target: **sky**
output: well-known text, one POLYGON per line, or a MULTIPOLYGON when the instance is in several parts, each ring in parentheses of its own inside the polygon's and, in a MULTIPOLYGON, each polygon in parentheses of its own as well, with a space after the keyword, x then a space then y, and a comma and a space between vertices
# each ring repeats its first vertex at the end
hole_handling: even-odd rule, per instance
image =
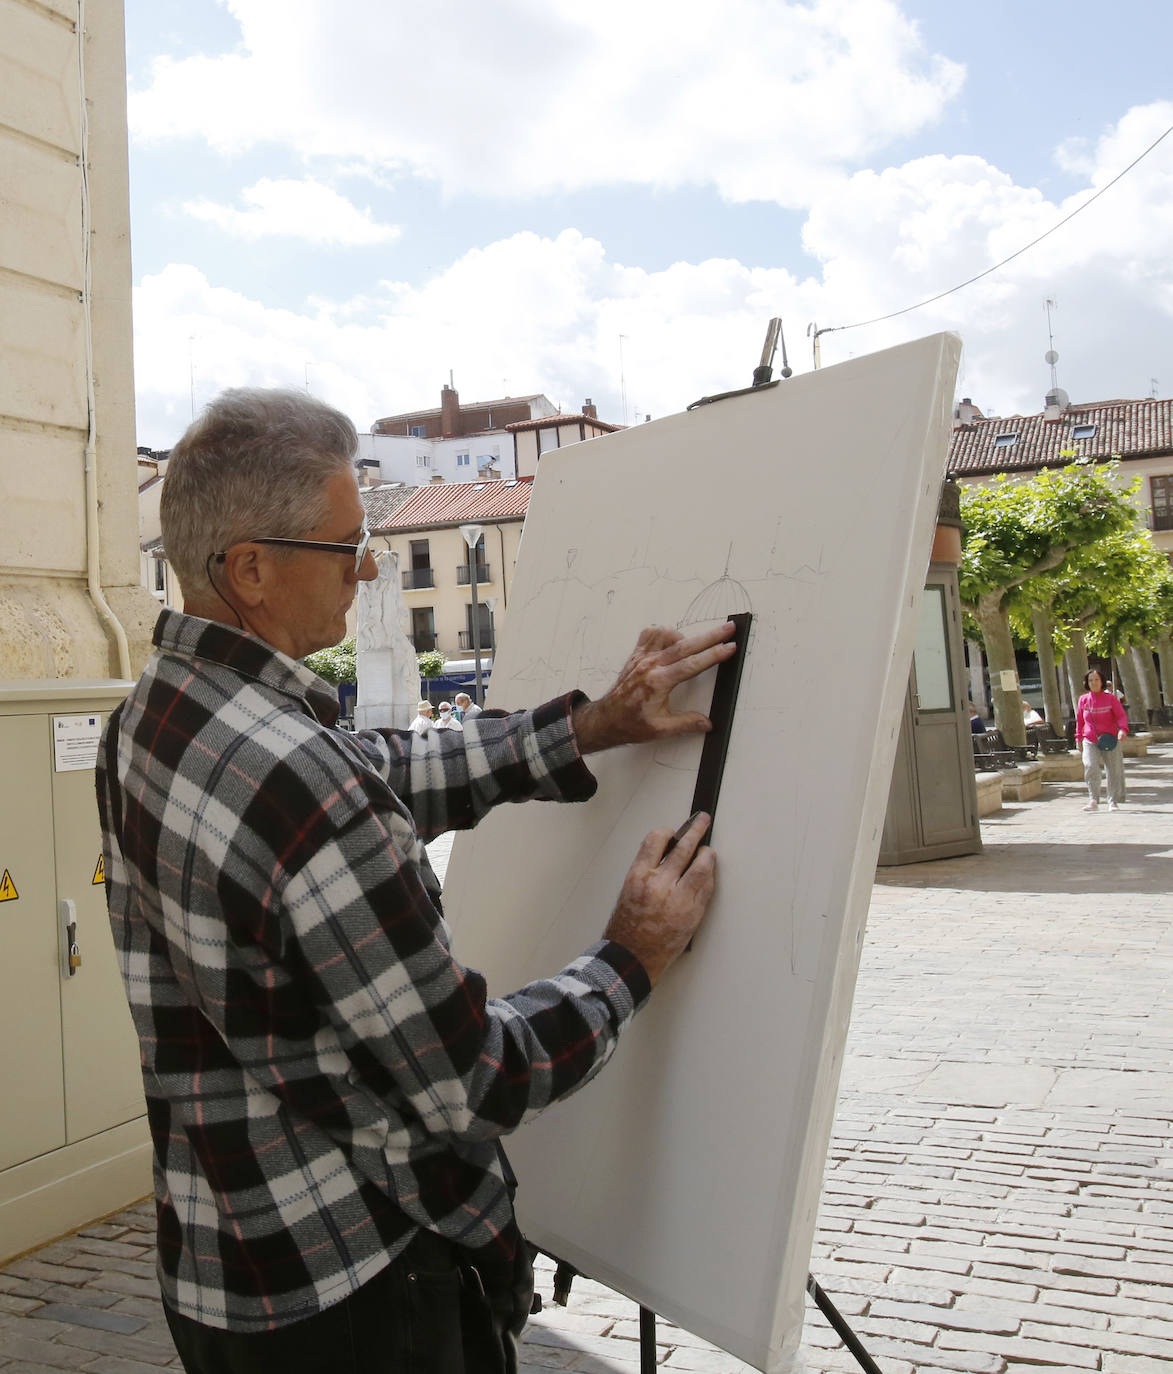
POLYGON ((867 323, 947 291, 1021 249, 1088 200, 1173 125, 1173 7, 1162 0, 1062 0, 593 0, 446 0, 126 0, 138 444, 167 449, 211 396, 234 385, 296 386, 346 411, 362 432, 383 415, 435 406, 450 376, 465 402, 542 392, 568 412, 592 398, 602 419, 626 424, 679 411, 701 395, 749 384, 771 316, 781 316, 789 362, 797 374, 813 367, 810 332, 817 327, 823 367, 944 329, 958 330, 966 346, 958 391, 991 415, 1039 412, 1052 379, 1044 357, 1053 334, 1058 382, 1076 402, 1173 394, 1173 135, 1045 241, 969 287, 883 323, 867 323))

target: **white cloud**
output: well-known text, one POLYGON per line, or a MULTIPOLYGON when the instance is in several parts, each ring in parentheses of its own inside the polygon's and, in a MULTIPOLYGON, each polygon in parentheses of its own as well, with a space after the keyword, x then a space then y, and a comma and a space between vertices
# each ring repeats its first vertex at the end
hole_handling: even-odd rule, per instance
POLYGON ((893 0, 724 0, 644 0, 638 5, 605 0, 586 6, 575 0, 455 0, 440 7, 385 0, 303 0, 278 6, 267 0, 226 0, 242 29, 241 49, 225 56, 157 59, 149 87, 130 95, 130 122, 136 140, 199 139, 228 154, 273 141, 299 152, 438 180, 446 190, 513 196, 621 183, 653 186, 712 185, 734 202, 763 198, 793 207, 807 204, 827 175, 931 124, 961 88, 963 68, 925 51, 917 29, 893 0))
MULTIPOLYGON (((966 342, 966 390, 980 404, 1007 413, 1039 410, 1050 376, 1041 359, 1047 345, 1043 299, 1059 301, 1055 322, 1060 382, 1076 400, 1147 395, 1151 377, 1165 371, 1173 303, 1173 136, 1108 192, 1043 242, 992 275, 917 312, 861 330, 824 336, 824 360, 829 361, 939 328, 958 328, 966 342)), ((1133 108, 1085 152, 1087 186, 1059 203, 1049 202, 1036 188, 1025 188, 979 157, 926 157, 880 173, 859 173, 826 192, 807 220, 803 242, 823 263, 822 326, 866 320, 905 307, 959 284, 1020 249, 1087 201, 1173 122, 1173 102, 1133 108)), ((1164 395, 1173 390, 1172 373, 1164 378, 1164 395)))
MULTIPOLYGON (((363 429, 381 415, 434 403, 451 367, 465 400, 542 390, 570 409, 592 395, 604 418, 620 420, 619 338, 622 334, 628 417, 677 411, 702 394, 748 384, 769 317, 783 315, 792 364, 800 371, 810 366, 807 321, 833 327, 889 313, 954 285, 1022 246, 1087 198, 1087 189, 1056 205, 977 157, 929 157, 878 173, 861 173, 827 186, 806 227, 806 243, 822 262, 821 276, 798 279, 782 268, 750 268, 731 258, 680 264, 653 273, 613 262, 602 244, 571 229, 551 239, 523 232, 468 253, 423 285, 383 282, 377 293, 344 301, 313 300, 298 311, 273 309, 210 284, 198 270, 177 265, 142 281, 135 297, 140 443, 171 444, 190 418, 189 353, 195 363, 197 404, 224 386, 249 383, 303 386, 308 363, 311 390, 347 411, 363 429)), ((1039 411, 1048 382, 1044 297, 1055 297, 1059 379, 1077 401, 1147 395, 1152 375, 1173 392, 1168 343, 1173 315, 1173 137, 1117 186, 1052 237, 998 273, 923 310, 868 328, 822 336, 824 365, 946 327, 960 330, 966 345, 962 390, 990 412, 1039 411)), ((1173 120, 1173 109, 1160 105, 1131 111, 1090 151, 1089 188, 1102 185, 1173 120)))
POLYGON ((263 178, 254 185, 243 189, 240 194, 245 207, 241 209, 200 198, 184 202, 183 211, 198 219, 214 224, 233 236, 253 241, 266 237, 294 238, 320 245, 339 246, 359 246, 396 241, 403 234, 400 226, 376 223, 369 208, 361 209, 332 189, 313 179, 300 180, 263 178))

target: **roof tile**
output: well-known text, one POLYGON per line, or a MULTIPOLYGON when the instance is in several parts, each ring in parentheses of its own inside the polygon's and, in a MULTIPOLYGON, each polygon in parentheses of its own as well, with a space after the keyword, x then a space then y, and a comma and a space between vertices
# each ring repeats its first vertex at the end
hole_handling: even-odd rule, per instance
POLYGON ((1041 415, 984 418, 954 430, 950 450, 949 472, 960 477, 1038 469, 1045 466, 1061 466, 1080 458, 1103 462, 1117 456, 1125 460, 1173 453, 1173 398, 1101 402, 1068 407, 1057 420, 1049 421, 1041 415), (1095 426, 1094 436, 1077 440, 1073 432, 1080 426, 1095 426), (1015 435, 1014 440, 997 445, 998 436, 1015 435))
POLYGON ((381 533, 404 529, 494 520, 525 518, 532 486, 532 477, 501 481, 437 483, 407 489, 412 495, 376 522, 372 513, 369 517, 370 529, 381 533))

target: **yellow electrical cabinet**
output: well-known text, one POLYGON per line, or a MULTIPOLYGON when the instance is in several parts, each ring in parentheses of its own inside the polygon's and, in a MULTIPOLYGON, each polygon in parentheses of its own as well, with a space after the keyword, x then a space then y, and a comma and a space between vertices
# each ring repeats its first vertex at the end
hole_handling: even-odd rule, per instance
POLYGON ((93 774, 98 734, 131 684, 121 682, 48 681, 0 684, 0 1044, 0 1103, 0 1261, 137 1199, 151 1190, 150 1153, 137 1043, 118 968, 105 903, 104 871, 93 774))

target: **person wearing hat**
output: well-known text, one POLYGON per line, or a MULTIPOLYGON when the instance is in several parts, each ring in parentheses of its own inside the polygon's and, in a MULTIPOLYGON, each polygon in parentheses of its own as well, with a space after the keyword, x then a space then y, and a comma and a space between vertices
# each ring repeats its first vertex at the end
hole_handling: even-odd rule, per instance
POLYGON ((1115 694, 1105 690, 1104 678, 1097 670, 1091 668, 1084 678, 1086 692, 1079 698, 1076 714, 1076 741, 1081 749, 1089 799, 1083 810, 1092 811, 1098 809, 1101 768, 1107 773, 1108 810, 1117 810, 1124 797, 1124 780, 1122 755, 1118 745, 1128 735, 1128 720, 1124 709, 1115 694))
POLYGON ((433 727, 433 709, 430 701, 422 700, 417 703, 417 714, 410 724, 410 728, 418 734, 426 734, 433 727))
POLYGON ((451 704, 445 700, 438 704, 435 726, 436 730, 451 730, 462 731, 463 728, 459 720, 453 712, 451 704))

